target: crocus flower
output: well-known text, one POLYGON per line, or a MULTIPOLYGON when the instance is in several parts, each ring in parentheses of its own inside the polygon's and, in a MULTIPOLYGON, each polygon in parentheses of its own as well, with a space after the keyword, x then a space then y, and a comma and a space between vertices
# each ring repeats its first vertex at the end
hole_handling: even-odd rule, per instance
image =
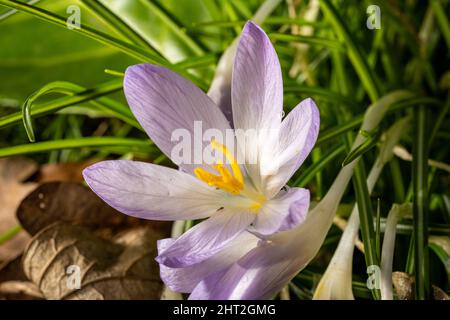
POLYGON ((157 260, 161 265, 162 270, 190 269, 192 276, 183 284, 171 286, 169 276, 161 275, 167 285, 178 291, 190 292, 201 278, 222 268, 227 261, 233 262, 246 252, 245 247, 253 247, 260 238, 276 232, 286 230, 299 223, 305 218, 309 205, 309 191, 301 188, 282 188, 307 157, 317 138, 319 127, 319 111, 311 99, 304 100, 282 120, 283 88, 280 64, 274 48, 263 30, 249 21, 245 26, 237 46, 232 75, 230 109, 226 112, 215 104, 213 100, 188 80, 163 67, 147 64, 131 66, 126 71, 124 81, 124 91, 132 112, 153 142, 169 157, 178 145, 172 138, 172 134, 181 128, 196 138, 196 124, 201 123, 201 131, 213 130, 226 136, 226 131, 251 130, 257 134, 233 137, 233 141, 214 139, 200 142, 202 149, 209 148, 225 158, 226 163, 218 160, 215 164, 173 161, 179 166, 179 170, 148 163, 120 160, 99 162, 86 169, 83 174, 87 183, 97 195, 114 208, 126 214, 136 217, 155 220, 183 220, 206 219, 175 239, 167 239, 160 242, 157 260), (243 154, 243 163, 238 162, 239 154, 243 154), (274 137, 266 132, 277 132, 274 137), (224 115, 231 115, 231 120, 224 115))
MULTIPOLYGON (((240 256, 234 263, 228 262, 228 267, 222 268, 210 273, 199 282, 191 292, 190 299, 270 299, 278 292, 313 259, 320 248, 332 223, 337 207, 351 178, 358 159, 343 167, 325 196, 308 214, 304 221, 288 230, 282 232, 278 232, 263 239, 254 239, 250 251, 246 246, 239 253, 229 257, 228 261, 240 256)), ((369 107, 365 114, 361 130, 372 132, 379 124, 389 107, 394 103, 411 97, 411 93, 403 91, 396 91, 385 96, 376 103, 369 107)), ((170 269, 170 276, 177 281, 176 273, 180 276, 186 270, 180 269, 170 269)), ((358 135, 353 145, 353 149, 357 148, 366 139, 362 135, 358 135)), ((189 277, 187 272, 182 276, 189 277)), ((205 267, 203 264, 198 267, 205 267)), ((225 255, 221 258, 226 259, 225 255)))

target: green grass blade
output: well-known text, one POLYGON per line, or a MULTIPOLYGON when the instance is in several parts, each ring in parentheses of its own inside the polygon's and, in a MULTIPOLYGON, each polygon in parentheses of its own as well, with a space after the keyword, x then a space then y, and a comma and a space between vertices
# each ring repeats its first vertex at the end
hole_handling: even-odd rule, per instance
POLYGON ((15 146, 0 148, 0 158, 4 157, 28 154, 47 152, 55 150, 89 148, 116 147, 126 147, 127 152, 144 152, 149 153, 155 148, 149 140, 143 140, 127 138, 105 137, 82 137, 84 138, 57 140, 47 141, 30 144, 17 145, 15 146))
POLYGON ((0 235, 0 245, 4 244, 5 243, 13 238, 21 231, 22 231, 22 227, 20 225, 16 225, 16 226, 8 230, 1 234, 0 235))
POLYGON ((437 21, 442 33, 447 45, 448 50, 450 50, 450 25, 447 17, 445 12, 446 12, 440 0, 430 0, 430 3, 436 17, 437 21))
POLYGON ((349 152, 348 154, 343 161, 342 166, 345 166, 351 162, 364 154, 370 150, 376 145, 379 140, 381 132, 382 131, 378 131, 376 134, 372 135, 366 139, 363 143, 356 148, 349 152))
MULTIPOLYGON (((81 86, 68 82, 60 81, 56 81, 48 84, 41 88, 28 97, 23 105, 22 110, 23 122, 28 136, 31 142, 35 142, 35 137, 32 123, 31 108, 35 101, 42 96, 51 93, 62 93, 71 96, 84 93, 89 90, 81 86)), ((106 112, 108 114, 118 118, 135 127, 141 130, 143 130, 134 118, 129 108, 111 99, 105 97, 101 97, 96 100, 89 101, 99 109, 106 112)))
POLYGON ((107 25, 119 34, 125 39, 127 39, 136 45, 140 47, 144 47, 157 56, 157 51, 147 42, 121 19, 106 7, 97 0, 81 0, 82 3, 105 22, 107 23, 107 25))
MULTIPOLYGON (((76 95, 64 97, 40 104, 35 105, 30 112, 30 115, 34 117, 43 115, 55 112, 65 107, 93 100, 104 96, 113 93, 120 91, 122 88, 122 79, 115 79, 82 92, 76 95)), ((0 128, 6 127, 18 123, 22 121, 22 112, 18 112, 7 115, 0 118, 0 128)))
MULTIPOLYGON (((76 32, 110 46, 115 48, 136 59, 143 62, 152 62, 170 67, 171 65, 164 59, 151 53, 147 50, 133 45, 86 26, 82 25, 81 28, 75 28, 70 31, 76 32)), ((32 15, 40 19, 59 26, 62 27, 67 28, 67 24, 66 19, 44 9, 36 7, 14 0, 0 0, 0 4, 32 15)))
POLYGON ((381 92, 375 76, 367 63, 367 59, 364 58, 362 53, 356 44, 356 42, 351 33, 336 9, 329 0, 320 0, 320 4, 325 16, 329 21, 338 36, 348 49, 348 54, 349 58, 361 80, 372 102, 375 102, 379 97, 381 92))
POLYGON ((328 38, 323 38, 312 36, 308 36, 294 35, 278 33, 269 33, 268 35, 270 39, 286 42, 288 43, 293 42, 309 44, 322 46, 328 48, 332 50, 344 51, 345 47, 339 41, 327 39, 328 38))
POLYGON ((414 226, 414 252, 415 286, 416 299, 424 300, 430 298, 430 282, 428 248, 428 182, 427 180, 428 162, 427 127, 426 123, 427 111, 426 106, 420 106, 414 109, 414 133, 413 156, 412 170, 413 184, 413 204, 414 226))
POLYGON ((291 185, 298 187, 303 187, 307 185, 314 177, 317 173, 321 171, 324 167, 332 161, 338 156, 345 151, 345 145, 339 145, 326 154, 322 156, 320 160, 316 162, 312 165, 308 167, 308 169, 299 176, 291 185))

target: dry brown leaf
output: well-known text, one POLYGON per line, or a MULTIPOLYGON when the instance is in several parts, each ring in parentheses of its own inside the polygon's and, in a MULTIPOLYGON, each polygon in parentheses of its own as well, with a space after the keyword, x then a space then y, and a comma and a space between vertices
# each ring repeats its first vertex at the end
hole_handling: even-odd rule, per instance
POLYGON ((27 281, 10 281, 6 282, 0 283, 0 299, 15 300, 43 300, 43 295, 37 286, 31 282, 27 281))
MULTIPOLYGON (((22 182, 36 172, 37 168, 37 164, 31 160, 23 158, 17 158, 13 157, 0 159, 0 234, 4 233, 16 226, 18 222, 15 214, 21 200, 38 185, 35 183, 24 183, 22 182)), ((28 241, 30 237, 25 232, 21 232, 10 240, 0 246, 0 262, 9 260, 20 254, 28 241)))
POLYGON ((24 199, 17 210, 17 216, 22 225, 32 236, 47 226, 56 222, 67 222, 72 224, 85 226, 91 229, 97 230, 101 229, 99 233, 103 234, 105 238, 110 238, 110 235, 127 228, 150 224, 153 228, 169 231, 171 224, 166 222, 152 222, 127 216, 115 210, 104 202, 88 188, 79 183, 63 182, 50 182, 41 185, 24 199))
POLYGON ((110 241, 99 238, 86 228, 62 223, 56 223, 45 228, 32 239, 23 256, 23 265, 24 271, 28 278, 38 286, 47 299, 159 299, 163 287, 159 277, 159 268, 154 259, 156 255, 156 240, 167 236, 164 232, 160 232, 144 227, 137 228, 128 230, 110 241), (79 266, 81 285, 80 289, 75 289, 70 285, 74 278, 74 274, 66 274, 69 266, 79 266))
POLYGON ((21 263, 22 257, 22 255, 19 255, 19 256, 4 263, 0 265, 0 283, 8 281, 26 281, 28 280, 26 276, 23 272, 21 263))
POLYGON ((45 182, 57 181, 80 182, 84 181, 82 174, 83 169, 94 163, 98 161, 94 159, 90 159, 82 162, 66 163, 57 163, 45 164, 40 167, 39 175, 37 181, 42 183, 45 182))
POLYGON ((406 273, 402 272, 393 272, 392 275, 392 281, 397 294, 399 300, 410 300, 414 299, 414 281, 412 277, 406 273))
MULTIPOLYGON (((393 284, 397 294, 399 300, 411 300, 415 299, 414 285, 415 281, 413 276, 408 275, 407 273, 401 272, 393 272, 392 275, 393 284)), ((445 292, 445 291, 434 285, 432 285, 433 300, 450 300, 449 296, 445 292)))

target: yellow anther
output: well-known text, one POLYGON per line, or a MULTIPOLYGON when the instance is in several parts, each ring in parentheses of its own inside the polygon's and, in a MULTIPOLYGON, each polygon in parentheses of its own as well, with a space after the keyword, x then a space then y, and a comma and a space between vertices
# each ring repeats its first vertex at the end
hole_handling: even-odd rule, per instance
POLYGON ((243 177, 238 164, 235 158, 231 152, 230 152, 226 146, 220 143, 215 140, 212 140, 211 143, 212 148, 222 153, 226 158, 230 164, 232 170, 235 178, 242 184, 244 183, 243 177))
POLYGON ((217 142, 216 140, 212 140, 211 143, 212 148, 222 153, 230 163, 231 169, 233 174, 229 171, 225 165, 220 161, 213 167, 219 172, 219 176, 210 173, 201 168, 195 168, 194 171, 195 175, 201 180, 207 183, 208 185, 217 187, 231 193, 236 195, 240 194, 244 187, 244 180, 238 164, 235 158, 232 153, 228 150, 226 146, 217 142))
POLYGON ((217 163, 219 164, 215 165, 215 168, 219 173, 225 183, 232 181, 233 177, 229 170, 222 164, 221 163, 217 163))

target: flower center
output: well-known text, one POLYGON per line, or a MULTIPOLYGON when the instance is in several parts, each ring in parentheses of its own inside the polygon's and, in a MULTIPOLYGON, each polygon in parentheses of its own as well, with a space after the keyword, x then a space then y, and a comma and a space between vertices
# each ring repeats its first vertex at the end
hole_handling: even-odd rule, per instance
POLYGON ((198 179, 206 183, 210 186, 219 188, 234 195, 241 195, 245 198, 235 199, 238 200, 234 204, 239 207, 247 208, 256 213, 260 210, 266 201, 266 197, 264 195, 260 194, 245 186, 244 179, 241 171, 236 159, 226 146, 212 139, 211 143, 211 147, 225 156, 231 167, 231 173, 223 163, 219 161, 214 167, 218 173, 217 175, 208 172, 201 168, 195 168, 194 172, 198 179))
POLYGON ((217 187, 235 195, 239 195, 242 191, 244 187, 244 179, 236 159, 226 146, 220 143, 215 140, 211 140, 211 147, 224 155, 230 164, 232 172, 232 174, 224 164, 219 161, 214 167, 220 175, 215 175, 208 172, 201 168, 195 168, 194 172, 197 177, 211 186, 217 187))

